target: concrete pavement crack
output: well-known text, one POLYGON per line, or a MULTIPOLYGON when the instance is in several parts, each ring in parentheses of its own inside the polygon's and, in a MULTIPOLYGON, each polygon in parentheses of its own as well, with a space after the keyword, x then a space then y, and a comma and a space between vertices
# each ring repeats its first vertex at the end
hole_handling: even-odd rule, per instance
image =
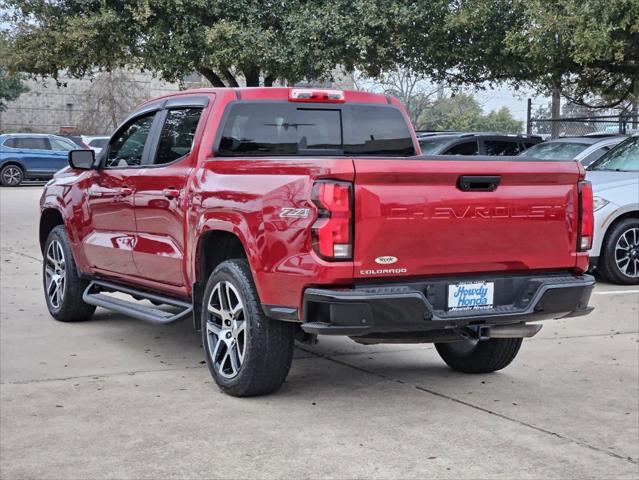
POLYGON ((13 254, 25 257, 34 260, 39 261, 37 262, 42 263, 42 259, 24 253, 18 252, 12 249, 7 247, 4 247, 1 249, 10 254, 13 254))
POLYGON ((0 382, 0 385, 26 385, 34 383, 42 383, 58 381, 64 381, 80 379, 100 379, 120 376, 150 373, 158 373, 182 370, 199 369, 204 367, 204 365, 198 365, 196 366, 186 366, 171 368, 144 370, 129 371, 115 372, 103 374, 92 374, 64 377, 37 379, 9 382, 0 382))
POLYGON ((300 348, 302 350, 332 362, 393 382, 412 387, 419 391, 439 397, 502 419, 560 439, 574 444, 609 456, 635 465, 639 464, 639 461, 631 457, 627 457, 590 444, 586 442, 563 435, 558 433, 485 408, 430 389, 394 378, 372 370, 350 364, 346 362, 335 359, 329 356, 319 354, 300 348))

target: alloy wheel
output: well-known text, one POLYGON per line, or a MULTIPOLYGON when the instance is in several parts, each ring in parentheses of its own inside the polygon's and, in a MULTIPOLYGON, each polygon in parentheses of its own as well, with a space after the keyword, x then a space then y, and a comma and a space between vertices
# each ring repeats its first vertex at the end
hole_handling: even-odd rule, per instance
POLYGON ((45 261, 45 271, 46 293, 50 303, 55 309, 59 309, 62 303, 66 286, 66 266, 64 254, 61 243, 57 240, 54 240, 49 243, 46 254, 45 261))
POLYGON ((17 167, 13 166, 9 166, 3 170, 2 175, 2 179, 4 184, 9 186, 13 186, 18 185, 21 181, 22 174, 21 170, 17 167))
POLYGON ((211 361, 218 374, 226 378, 233 378, 238 375, 244 360, 247 341, 247 324, 244 307, 240 296, 236 288, 229 281, 220 281, 214 286, 207 304, 208 314, 207 324, 208 346, 211 361))
POLYGON ((630 228, 621 234, 615 246, 615 261, 618 268, 622 274, 630 278, 639 278, 639 228, 630 228))

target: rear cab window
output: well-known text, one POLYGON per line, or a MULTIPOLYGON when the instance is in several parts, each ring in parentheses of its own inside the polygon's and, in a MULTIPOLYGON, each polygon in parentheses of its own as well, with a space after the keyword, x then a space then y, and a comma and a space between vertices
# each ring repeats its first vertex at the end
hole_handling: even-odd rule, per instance
POLYGON ((299 104, 281 102, 241 101, 230 105, 226 111, 218 146, 216 150, 217 156, 298 156, 302 155, 353 156, 415 156, 415 148, 409 128, 400 110, 393 106, 360 104, 317 104, 313 103, 299 104))
POLYGON ((518 142, 514 141, 496 140, 483 140, 485 155, 490 156, 514 156, 519 154, 523 150, 518 142))
POLYGON ((479 146, 477 140, 470 141, 466 141, 457 144, 449 148, 443 152, 443 155, 461 155, 465 156, 470 155, 479 155, 479 146))

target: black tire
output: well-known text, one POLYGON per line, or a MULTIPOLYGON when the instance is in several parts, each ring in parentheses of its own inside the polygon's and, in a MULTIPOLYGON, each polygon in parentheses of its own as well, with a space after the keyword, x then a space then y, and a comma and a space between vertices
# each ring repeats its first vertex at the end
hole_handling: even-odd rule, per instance
POLYGON ((10 164, 6 165, 0 169, 0 185, 8 187, 17 187, 23 182, 24 178, 24 170, 18 165, 10 164))
POLYGON ((602 245, 600 258, 598 266, 600 275, 606 280, 612 283, 626 285, 635 285, 639 284, 639 219, 635 218, 626 218, 613 225, 606 234, 602 245), (625 251, 621 250, 617 251, 618 242, 624 243, 620 238, 625 235, 632 240, 633 235, 627 233, 634 230, 634 244, 631 240, 627 253, 629 257, 628 264, 622 263, 621 268, 617 263, 617 255, 623 255, 625 251))
POLYGON ((295 325, 290 323, 267 318, 263 312, 247 261, 243 259, 233 259, 222 262, 210 275, 203 295, 201 324, 202 340, 209 372, 222 391, 235 397, 245 397, 269 394, 279 389, 285 380, 291 366, 294 344, 295 325), (227 314, 239 305, 236 301, 242 303, 242 309, 229 318, 227 314), (217 313, 209 312, 209 305, 217 313), (222 300, 226 288, 226 301, 222 300), (238 333, 243 327, 243 333, 238 333))
MULTIPOLYGON (((64 322, 71 322, 88 320, 93 314, 96 307, 85 303, 81 298, 89 283, 79 277, 77 267, 73 257, 66 231, 64 225, 58 225, 49 234, 46 241, 43 256, 43 283, 45 298, 49 312, 55 319, 64 322), (63 255, 63 260, 56 263, 64 265, 64 277, 63 284, 58 284, 56 288, 60 288, 63 294, 59 296, 51 295, 53 284, 51 272, 56 272, 62 269, 56 269, 55 263, 49 259, 56 256, 49 253, 59 245, 63 255)), ((61 276, 57 274, 56 279, 61 276)))
POLYGON ((439 354, 449 367, 457 371, 465 373, 488 373, 503 369, 513 361, 517 354, 522 343, 522 338, 503 338, 478 341, 464 340, 464 341, 445 343, 436 343, 435 345, 439 354))

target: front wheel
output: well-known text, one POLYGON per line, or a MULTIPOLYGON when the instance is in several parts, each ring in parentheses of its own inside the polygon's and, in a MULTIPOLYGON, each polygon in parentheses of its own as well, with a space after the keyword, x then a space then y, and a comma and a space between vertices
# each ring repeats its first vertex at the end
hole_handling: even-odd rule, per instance
POLYGON ((83 292, 88 287, 88 282, 80 278, 72 253, 64 225, 59 225, 50 232, 45 243, 43 265, 43 283, 46 302, 50 314, 57 320, 67 322, 87 320, 93 315, 96 307, 85 303, 82 298, 83 292))
POLYGON ((628 218, 617 223, 606 235, 602 249, 602 253, 599 266, 599 270, 602 277, 606 280, 612 283, 628 285, 639 284, 639 219, 633 218, 628 218))
POLYGON ((466 373, 488 373, 502 369, 509 365, 515 358, 519 350, 522 343, 522 338, 501 338, 485 340, 465 340, 447 343, 436 343, 435 346, 437 351, 446 364, 454 370, 466 373))
POLYGON ((222 262, 212 273, 207 283, 203 297, 201 325, 203 345, 210 374, 224 392, 237 397, 255 396, 272 393, 280 387, 285 380, 291 365, 294 343, 295 326, 289 323, 267 318, 263 313, 247 262, 241 258, 222 262))

